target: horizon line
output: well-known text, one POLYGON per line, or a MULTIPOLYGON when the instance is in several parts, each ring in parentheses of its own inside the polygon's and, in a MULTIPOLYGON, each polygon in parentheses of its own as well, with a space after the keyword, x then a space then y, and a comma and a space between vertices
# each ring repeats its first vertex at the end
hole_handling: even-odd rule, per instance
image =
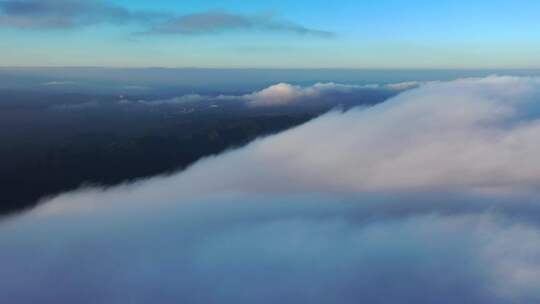
POLYGON ((184 70, 347 70, 370 71, 474 71, 505 70, 521 70, 525 71, 540 70, 540 67, 198 67, 180 66, 176 67, 156 66, 106 66, 92 65, 86 66, 81 66, 0 66, 0 69, 139 69, 184 70))

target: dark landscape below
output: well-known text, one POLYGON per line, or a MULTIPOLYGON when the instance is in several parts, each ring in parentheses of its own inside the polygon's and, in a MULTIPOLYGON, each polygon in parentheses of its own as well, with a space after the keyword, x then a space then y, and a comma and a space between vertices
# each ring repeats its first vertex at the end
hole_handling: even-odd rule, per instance
POLYGON ((242 101, 203 101, 154 105, 142 104, 121 104, 120 99, 149 100, 166 98, 162 96, 135 96, 95 95, 55 92, 12 90, 0 90, 0 138, 3 147, 0 151, 0 183, 3 189, 0 201, 0 214, 6 214, 34 206, 42 198, 85 185, 109 186, 132 180, 180 170, 201 158, 243 145, 258 137, 278 132, 301 124, 334 108, 345 109, 359 105, 372 105, 382 101, 395 93, 382 90, 365 90, 351 97, 336 96, 308 103, 261 108, 248 106, 242 101))

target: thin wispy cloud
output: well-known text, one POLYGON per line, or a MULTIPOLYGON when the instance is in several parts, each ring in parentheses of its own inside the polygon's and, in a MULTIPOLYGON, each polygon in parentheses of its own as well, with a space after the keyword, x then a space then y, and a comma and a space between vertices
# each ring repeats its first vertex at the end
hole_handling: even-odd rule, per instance
POLYGON ((94 0, 9 0, 0 2, 0 26, 22 29, 44 30, 76 28, 89 25, 106 23, 116 25, 128 23, 143 24, 147 29, 142 32, 148 34, 164 34, 193 35, 217 33, 244 30, 253 30, 271 32, 289 33, 319 37, 334 37, 335 33, 328 31, 309 28, 288 20, 283 20, 275 14, 244 15, 217 11, 209 11, 185 15, 177 15, 168 12, 146 11, 138 11, 104 1, 94 0))
POLYGON ((189 94, 167 99, 149 100, 135 100, 123 99, 119 101, 124 104, 140 104, 152 106, 183 104, 192 102, 205 101, 225 102, 230 101, 243 101, 247 106, 258 107, 264 107, 285 106, 295 104, 308 103, 323 99, 334 100, 335 105, 339 104, 339 99, 345 97, 354 98, 358 93, 377 90, 384 91, 392 91, 396 93, 426 84, 422 82, 415 82, 384 84, 369 84, 365 85, 347 84, 343 84, 330 82, 328 83, 319 83, 309 86, 302 86, 285 83, 279 83, 248 94, 236 95, 226 95, 224 94, 213 96, 197 94, 189 94))
POLYGON ((103 1, 63 0, 23 0, 19 1, 0 1, 0 26, 17 28, 22 29, 33 29, 38 30, 49 29, 62 29, 75 28, 88 25, 104 23, 116 24, 120 24, 128 22, 138 22, 151 20, 155 18, 163 18, 165 14, 146 11, 133 11, 121 6, 116 5, 103 1))
POLYGON ((191 35, 215 33, 243 30, 254 30, 291 33, 302 35, 308 35, 327 38, 336 36, 333 32, 309 28, 287 20, 283 20, 274 14, 246 15, 237 14, 219 11, 207 11, 209 12, 198 13, 179 16, 166 21, 153 27, 149 32, 152 34, 172 34, 191 35))

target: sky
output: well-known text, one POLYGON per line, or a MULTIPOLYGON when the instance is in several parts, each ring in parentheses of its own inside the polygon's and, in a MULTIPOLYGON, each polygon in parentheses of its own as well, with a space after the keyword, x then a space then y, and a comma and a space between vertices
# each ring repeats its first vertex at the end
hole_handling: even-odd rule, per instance
POLYGON ((540 3, 528 0, 429 1, 425 0, 334 1, 320 0, 277 1, 203 0, 165 1, 88 0, 0 0, 0 66, 8 67, 29 66, 172 67, 235 68, 373 68, 377 69, 438 68, 540 68, 540 60, 537 55, 540 49, 537 15, 540 3))

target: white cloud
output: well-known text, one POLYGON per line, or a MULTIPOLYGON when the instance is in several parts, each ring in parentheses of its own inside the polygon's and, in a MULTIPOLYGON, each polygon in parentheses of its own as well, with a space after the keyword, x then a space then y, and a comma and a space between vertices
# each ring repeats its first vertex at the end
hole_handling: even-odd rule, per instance
MULTIPOLYGON (((536 119, 540 111, 537 102, 540 90, 539 79, 528 78, 490 77, 485 79, 469 79, 446 83, 430 84, 415 90, 406 92, 384 103, 368 109, 357 109, 345 113, 333 112, 300 127, 276 136, 256 142, 243 149, 201 162, 177 177, 173 183, 203 192, 214 191, 290 192, 317 191, 357 192, 362 191, 402 191, 445 190, 475 192, 522 192, 535 191, 540 185, 540 162, 536 161, 540 151, 540 143, 536 139, 540 131, 540 121, 536 119), (238 164, 232 175, 230 164, 238 164), (207 176, 215 176, 211 181, 207 176)), ((298 92, 290 93, 287 88, 282 96, 297 96, 298 92)), ((301 94, 317 94, 310 91, 301 94)))
POLYGON ((331 83, 317 83, 313 86, 303 87, 284 83, 280 83, 259 91, 243 96, 244 99, 248 101, 251 106, 275 106, 284 105, 316 98, 331 94, 340 93, 345 93, 349 94, 359 90, 373 89, 374 85, 368 85, 364 86, 358 85, 351 85, 331 83))
MULTIPOLYGON (((331 113, 289 131, 259 140, 243 148, 203 160, 182 173, 107 189, 85 189, 55 197, 36 209, 0 223, 0 278, 11 302, 31 303, 37 293, 41 301, 83 302, 97 299, 102 302, 171 302, 300 303, 355 303, 361 298, 370 303, 398 302, 406 299, 416 303, 532 303, 540 301, 540 208, 538 204, 540 181, 540 78, 494 77, 425 84, 371 108, 331 113), (59 278, 67 278, 63 289, 54 288, 59 278)), ((278 97, 293 100, 333 90, 355 89, 324 84, 306 88, 284 85, 262 94, 266 101, 278 97)))
MULTIPOLYGON (((280 298, 285 303, 311 302, 330 303, 355 303, 360 296, 372 303, 394 302, 405 298, 415 302, 453 303, 470 301, 476 303, 529 303, 538 301, 540 238, 537 226, 517 224, 496 216, 477 214, 432 215, 438 209, 431 204, 423 213, 410 215, 384 215, 391 209, 411 201, 400 199, 392 205, 385 199, 367 208, 362 207, 368 198, 358 201, 341 197, 293 197, 223 196, 212 200, 176 200, 174 204, 140 208, 87 210, 83 213, 50 215, 43 217, 27 216, 0 224, 0 257, 2 286, 4 297, 12 303, 32 303, 37 295, 44 302, 54 301, 83 303, 104 302, 198 302, 273 303, 280 298), (60 280, 64 288, 55 288, 60 280), (386 292, 380 292, 382 281, 386 292)), ((105 194, 98 194, 91 199, 110 199, 112 195, 125 196, 117 189, 105 194)), ((168 198, 153 196, 162 202, 168 198)))
POLYGON ((338 93, 345 94, 353 94, 360 90, 371 90, 381 88, 377 85, 352 85, 332 83, 317 83, 311 86, 304 87, 285 83, 280 83, 249 94, 239 95, 225 95, 223 94, 215 96, 196 94, 188 94, 168 99, 152 100, 141 100, 133 101, 124 99, 119 102, 127 104, 141 104, 155 106, 169 104, 180 104, 188 102, 209 101, 245 101, 248 105, 255 106, 278 106, 316 99, 338 93))
POLYGON ((140 196, 149 189, 160 189, 161 193, 174 196, 178 193, 198 195, 202 193, 245 192, 299 193, 306 192, 344 192, 348 193, 382 191, 457 191, 471 193, 534 193, 540 185, 540 164, 537 160, 540 150, 540 143, 536 139, 540 131, 540 107, 537 101, 540 94, 540 80, 535 78, 493 77, 483 79, 465 79, 452 82, 431 84, 402 94, 386 102, 367 109, 354 109, 345 113, 332 112, 292 130, 257 141, 241 149, 201 161, 184 172, 165 179, 158 179, 137 187, 134 196, 140 196))
POLYGON ((243 96, 248 100, 255 106, 282 105, 287 104, 306 96, 308 92, 298 86, 294 86, 289 84, 283 83, 279 83, 281 84, 274 85, 262 90, 249 95, 243 96))

